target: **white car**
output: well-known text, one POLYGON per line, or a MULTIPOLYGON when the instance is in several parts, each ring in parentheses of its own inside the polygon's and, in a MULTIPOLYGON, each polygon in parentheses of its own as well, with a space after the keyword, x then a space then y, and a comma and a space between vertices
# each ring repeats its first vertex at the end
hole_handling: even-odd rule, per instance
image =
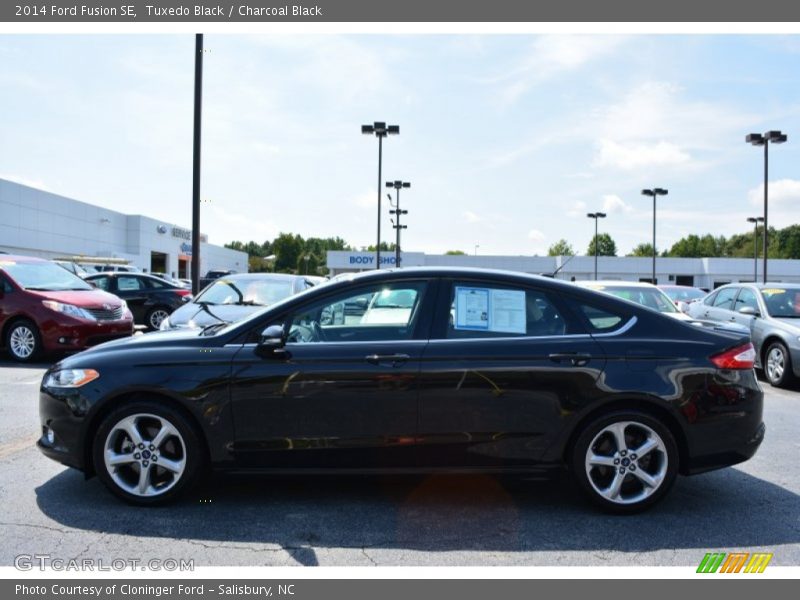
POLYGON ((576 285, 613 295, 619 298, 633 302, 660 312, 678 320, 687 321, 693 321, 694 319, 680 311, 666 293, 654 285, 644 282, 616 281, 575 281, 576 285))
POLYGON ((411 290, 385 290, 374 295, 360 320, 361 324, 400 324, 404 325, 408 323, 418 294, 411 290))

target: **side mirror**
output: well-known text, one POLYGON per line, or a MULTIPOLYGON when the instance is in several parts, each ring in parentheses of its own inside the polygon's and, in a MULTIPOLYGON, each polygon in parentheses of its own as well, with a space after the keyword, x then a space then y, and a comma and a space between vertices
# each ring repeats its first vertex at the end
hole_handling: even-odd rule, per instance
POLYGON ((283 348, 286 342, 286 337, 283 325, 271 325, 262 331, 258 345, 260 349, 269 350, 275 350, 283 348))
POLYGON ((760 317, 760 312, 756 309, 751 306, 745 306, 737 311, 741 314, 756 317, 760 317))

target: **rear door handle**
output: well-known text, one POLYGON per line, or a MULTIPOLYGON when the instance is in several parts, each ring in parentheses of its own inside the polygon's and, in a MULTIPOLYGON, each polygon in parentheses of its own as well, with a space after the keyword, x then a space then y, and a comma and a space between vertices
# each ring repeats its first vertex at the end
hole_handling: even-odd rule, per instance
POLYGON ((592 358, 590 354, 574 353, 554 353, 547 356, 553 362, 559 363, 569 361, 574 366, 585 366, 592 358))
POLYGON ((410 359, 410 356, 406 354, 390 354, 386 355, 372 354, 365 357, 366 362, 376 365, 390 363, 393 367, 406 362, 410 359))

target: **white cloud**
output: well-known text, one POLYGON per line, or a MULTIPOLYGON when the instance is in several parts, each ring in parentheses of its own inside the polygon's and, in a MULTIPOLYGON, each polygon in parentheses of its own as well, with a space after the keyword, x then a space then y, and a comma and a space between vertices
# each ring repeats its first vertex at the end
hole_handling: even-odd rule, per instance
POLYGON ((528 239, 539 242, 546 240, 546 236, 542 231, 535 229, 531 229, 528 235, 528 239))
POLYGON ((611 167, 626 170, 655 166, 669 166, 686 164, 692 159, 691 155, 674 144, 666 141, 660 141, 654 144, 650 144, 642 142, 631 142, 623 144, 607 139, 603 139, 598 142, 598 154, 592 164, 596 167, 611 167))
POLYGON ((626 38, 622 36, 600 35, 587 36, 573 35, 547 35, 536 38, 529 53, 509 72, 494 79, 492 83, 502 82, 504 86, 500 93, 501 101, 505 104, 513 104, 533 87, 546 81, 562 73, 574 71, 591 62, 596 61, 612 53, 626 38))
POLYGON ((603 195, 603 212, 610 214, 619 213, 629 213, 633 212, 633 208, 627 204, 617 195, 603 195))
POLYGON ((478 223, 484 220, 480 216, 475 213, 471 211, 465 211, 462 215, 467 222, 472 223, 478 223))
MULTIPOLYGON (((783 179, 769 182, 768 191, 768 199, 771 207, 774 204, 782 205, 800 201, 800 181, 791 179, 783 179)), ((764 190, 763 184, 747 192, 750 203, 756 206, 761 206, 763 203, 763 194, 764 190)))
POLYGON ((582 216, 586 213, 587 205, 584 201, 578 201, 573 204, 573 206, 567 211, 567 215, 571 217, 575 217, 582 216))

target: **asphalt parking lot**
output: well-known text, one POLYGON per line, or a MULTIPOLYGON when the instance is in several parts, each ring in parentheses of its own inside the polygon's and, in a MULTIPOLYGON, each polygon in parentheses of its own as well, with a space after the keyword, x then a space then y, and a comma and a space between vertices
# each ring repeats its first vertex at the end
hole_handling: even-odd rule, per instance
POLYGON ((800 390, 776 390, 765 383, 767 438, 755 458, 739 466, 678 481, 670 496, 652 511, 632 517, 611 517, 588 506, 568 479, 555 482, 503 480, 485 476, 273 478, 269 477, 214 477, 183 501, 165 508, 145 509, 130 507, 114 499, 96 479, 85 481, 82 475, 43 457, 34 446, 38 426, 38 385, 46 365, 21 366, 0 360, 0 534, 0 565, 13 565, 17 555, 46 553, 57 559, 193 559, 196 565, 388 565, 591 565, 696 566, 707 551, 773 551, 773 565, 800 565, 800 390))

